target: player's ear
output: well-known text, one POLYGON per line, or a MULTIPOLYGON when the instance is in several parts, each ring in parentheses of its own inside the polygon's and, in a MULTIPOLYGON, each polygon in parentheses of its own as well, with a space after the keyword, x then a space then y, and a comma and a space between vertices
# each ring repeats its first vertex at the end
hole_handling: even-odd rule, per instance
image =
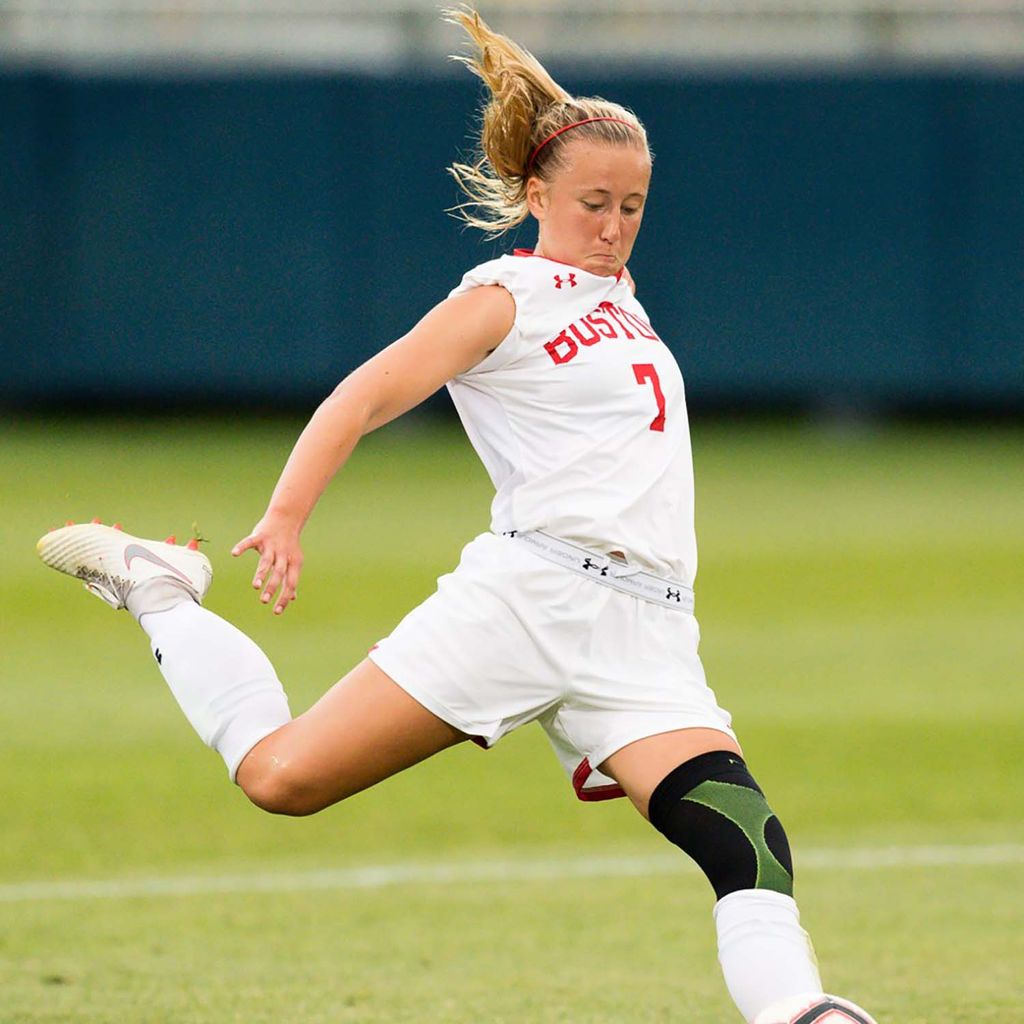
POLYGON ((526 192, 526 198, 529 211, 539 222, 543 220, 546 212, 548 197, 548 188, 546 183, 536 176, 532 176, 527 179, 526 192))

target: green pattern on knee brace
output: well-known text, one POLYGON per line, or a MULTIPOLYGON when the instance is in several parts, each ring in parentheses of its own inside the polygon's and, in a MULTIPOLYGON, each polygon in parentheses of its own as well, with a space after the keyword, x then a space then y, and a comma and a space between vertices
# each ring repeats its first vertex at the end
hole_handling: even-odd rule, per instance
POLYGON ((791 896, 793 891, 793 880, 791 875, 772 853, 765 840, 765 825, 774 815, 762 794, 754 789, 735 784, 710 780, 700 783, 683 798, 710 808, 734 823, 744 834, 754 849, 757 865, 757 874, 754 888, 768 889, 791 896))

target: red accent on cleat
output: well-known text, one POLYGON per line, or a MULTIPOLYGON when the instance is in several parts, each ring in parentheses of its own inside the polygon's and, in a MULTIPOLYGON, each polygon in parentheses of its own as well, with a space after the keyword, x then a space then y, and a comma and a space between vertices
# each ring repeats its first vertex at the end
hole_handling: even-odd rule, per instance
POLYGON ((69 527, 75 525, 73 520, 68 520, 65 522, 65 526, 69 527))
POLYGON ((112 528, 119 531, 123 530, 123 528, 121 524, 117 522, 116 521, 113 525, 112 523, 112 528))
POLYGON ((94 517, 91 521, 91 524, 102 524, 102 520, 98 517, 94 517))
POLYGON ((197 538, 192 538, 194 539, 189 540, 186 546, 189 550, 198 551, 200 542, 197 538))
POLYGON ((166 538, 165 543, 172 545, 176 545, 176 536, 172 534, 166 538))

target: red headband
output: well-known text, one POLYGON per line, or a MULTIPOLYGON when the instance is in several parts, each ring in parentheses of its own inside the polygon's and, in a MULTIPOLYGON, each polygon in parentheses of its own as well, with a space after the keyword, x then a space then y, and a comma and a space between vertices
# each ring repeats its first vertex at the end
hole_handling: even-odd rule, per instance
POLYGON ((605 116, 587 118, 567 125, 554 132, 541 142, 533 151, 529 158, 527 165, 527 175, 531 171, 536 158, 540 151, 554 139, 563 133, 575 127, 589 123, 600 121, 609 121, 624 124, 634 129, 638 127, 633 123, 616 117, 605 116))

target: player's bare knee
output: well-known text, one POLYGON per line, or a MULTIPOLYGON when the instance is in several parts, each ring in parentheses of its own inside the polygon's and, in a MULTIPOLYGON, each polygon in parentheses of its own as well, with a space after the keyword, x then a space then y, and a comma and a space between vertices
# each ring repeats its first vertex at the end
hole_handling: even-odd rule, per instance
POLYGON ((272 765, 261 766, 261 770, 240 771, 237 780, 240 787, 253 804, 268 813, 286 816, 308 816, 322 810, 332 802, 324 797, 321 783, 288 763, 278 762, 272 765))

